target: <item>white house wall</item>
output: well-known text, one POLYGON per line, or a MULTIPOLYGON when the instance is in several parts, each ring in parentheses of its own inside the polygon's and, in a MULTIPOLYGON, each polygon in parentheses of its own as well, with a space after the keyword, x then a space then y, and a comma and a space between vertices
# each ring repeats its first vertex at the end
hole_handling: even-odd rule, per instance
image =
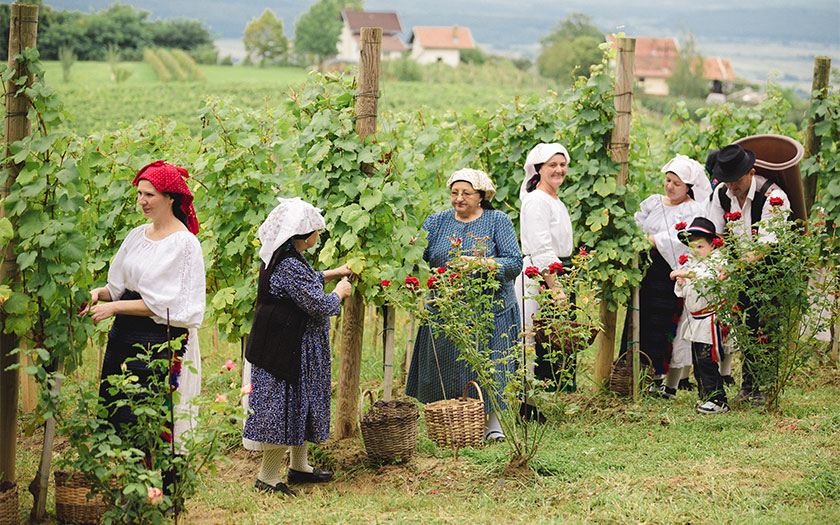
POLYGON ((359 47, 348 26, 345 22, 342 29, 337 46, 337 53, 336 58, 340 60, 351 61, 355 61, 359 60, 359 47))
POLYGON ((424 49, 415 41, 412 49, 411 58, 421 64, 428 64, 438 62, 442 62, 454 67, 458 66, 460 59, 459 50, 455 49, 424 49))

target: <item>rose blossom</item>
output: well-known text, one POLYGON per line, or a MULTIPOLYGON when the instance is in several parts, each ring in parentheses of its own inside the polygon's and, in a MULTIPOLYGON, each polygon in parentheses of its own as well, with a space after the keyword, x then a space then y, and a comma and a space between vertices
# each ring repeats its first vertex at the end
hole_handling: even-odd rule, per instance
POLYGON ((551 274, 558 274, 563 273, 564 269, 562 264, 560 263, 554 262, 549 265, 548 269, 551 274))
POLYGON ((436 271, 438 274, 442 274, 446 272, 447 270, 448 269, 444 267, 440 267, 436 269, 436 271))
POLYGON ((253 387, 251 383, 250 383, 243 385, 240 389, 241 393, 244 394, 251 394, 253 390, 253 387))
POLYGON ((682 256, 681 254, 678 260, 679 264, 682 265, 688 262, 688 258, 689 259, 687 255, 683 254, 682 256))
POLYGON ((723 247, 724 243, 723 239, 717 237, 712 240, 712 245, 717 248, 723 247))
POLYGON ((380 283, 380 285, 384 288, 386 288, 390 286, 391 285, 391 281, 389 280, 382 280, 380 283))
POLYGON ((433 276, 430 276, 427 281, 426 285, 429 289, 433 289, 437 287, 438 281, 437 277, 433 276))
POLYGON ((224 394, 217 394, 215 398, 216 403, 217 402, 226 403, 228 402, 228 399, 226 395, 224 394))
POLYGON ((154 505, 159 505, 163 500, 163 495, 161 489, 154 487, 149 487, 147 494, 147 500, 149 504, 154 505))
POLYGON ((527 277, 532 278, 532 279, 538 275, 539 275, 539 270, 537 267, 533 266, 529 266, 525 268, 524 272, 527 277))
POLYGON ((678 230, 683 230, 687 227, 687 223, 685 222, 680 222, 676 224, 675 225, 675 229, 678 230))
POLYGON ((229 371, 236 367, 236 363, 231 360, 226 360, 224 367, 229 371))
POLYGON ((773 197, 769 199, 769 201, 770 205, 774 207, 782 206, 784 202, 783 198, 777 197, 773 197))
POLYGON ((405 280, 405 287, 412 290, 417 290, 419 287, 419 281, 416 277, 412 276, 408 276, 405 280))

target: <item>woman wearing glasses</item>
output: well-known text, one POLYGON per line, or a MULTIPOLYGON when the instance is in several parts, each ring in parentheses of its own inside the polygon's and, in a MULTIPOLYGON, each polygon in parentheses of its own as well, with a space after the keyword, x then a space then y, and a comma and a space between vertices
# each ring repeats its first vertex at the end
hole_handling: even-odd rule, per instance
MULTIPOLYGON (((494 210, 490 202, 495 192, 495 187, 487 174, 479 170, 465 168, 455 172, 448 179, 452 208, 430 215, 425 221, 422 228, 426 233, 428 243, 423 256, 432 268, 449 266, 454 245, 459 245, 462 256, 480 258, 483 265, 498 269, 496 276, 503 285, 495 292, 493 304, 494 328, 490 343, 494 361, 505 357, 518 338, 520 318, 512 283, 522 269, 522 257, 515 230, 509 217, 500 211, 494 210)), ((428 325, 424 324, 419 329, 406 387, 406 393, 424 403, 459 397, 463 393, 468 382, 476 379, 476 375, 464 361, 458 360, 459 348, 440 333, 433 334, 428 325), (441 376, 444 390, 441 390, 441 376)), ((496 414, 492 412, 487 392, 481 384, 485 400, 485 410, 488 414, 485 430, 486 440, 501 441, 505 438, 496 414)), ((505 360, 505 368, 497 366, 495 395, 500 402, 499 407, 505 408, 501 394, 507 379, 515 367, 511 360, 505 360)))

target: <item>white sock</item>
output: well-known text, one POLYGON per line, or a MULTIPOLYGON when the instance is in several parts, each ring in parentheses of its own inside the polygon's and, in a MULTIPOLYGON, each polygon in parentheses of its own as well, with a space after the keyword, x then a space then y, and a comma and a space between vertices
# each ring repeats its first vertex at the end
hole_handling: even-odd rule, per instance
POLYGON ((723 360, 719 362, 719 371, 721 376, 731 376, 731 370, 733 357, 733 353, 726 353, 723 360))
POLYGON ((500 422, 496 413, 492 411, 488 416, 485 428, 485 437, 491 433, 498 432, 504 435, 501 426, 500 422))
POLYGON ((691 366, 684 366, 686 367, 682 367, 682 372, 681 379, 685 379, 690 378, 691 374, 691 366))
POLYGON ((285 462, 285 453, 286 447, 281 445, 267 445, 263 452, 258 479, 263 482, 269 485, 274 486, 281 481, 280 476, 280 471, 285 462))
POLYGON ((306 442, 303 445, 290 447, 291 454, 290 457, 290 468, 297 471, 308 473, 313 472, 313 468, 308 463, 308 452, 306 442))
POLYGON ((682 378, 684 369, 686 369, 689 367, 680 367, 678 368, 670 367, 666 375, 664 380, 665 386, 672 389, 676 389, 678 387, 680 379, 682 378))

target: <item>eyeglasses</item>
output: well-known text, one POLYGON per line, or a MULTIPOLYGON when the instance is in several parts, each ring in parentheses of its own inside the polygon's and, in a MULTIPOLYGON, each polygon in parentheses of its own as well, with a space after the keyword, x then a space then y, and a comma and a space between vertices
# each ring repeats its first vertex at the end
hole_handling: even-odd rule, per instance
POLYGON ((465 198, 469 198, 477 194, 477 192, 461 191, 451 191, 450 195, 452 199, 453 198, 456 198, 460 196, 461 196, 465 198))

